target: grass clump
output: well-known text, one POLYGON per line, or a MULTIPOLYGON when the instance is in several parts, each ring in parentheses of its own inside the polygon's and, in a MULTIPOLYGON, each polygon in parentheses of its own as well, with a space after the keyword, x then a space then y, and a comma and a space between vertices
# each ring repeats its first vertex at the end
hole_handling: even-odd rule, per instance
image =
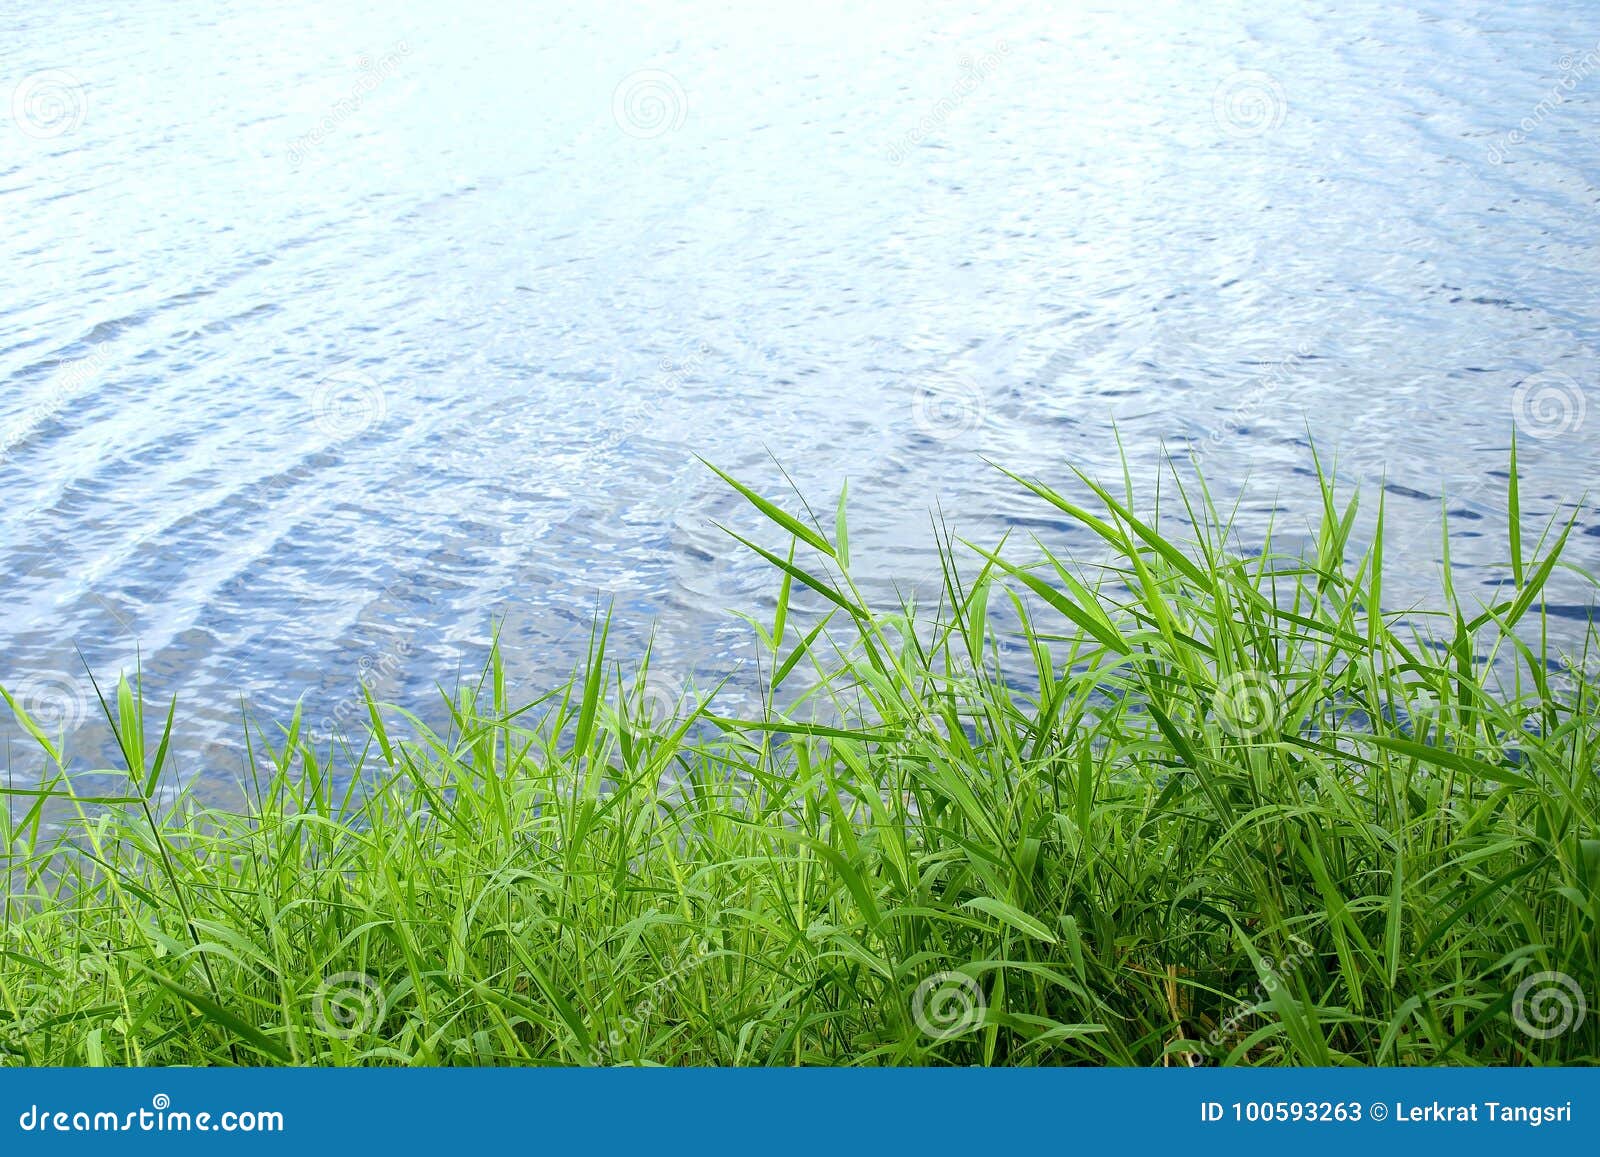
POLYGON ((1283 554, 1268 540, 1246 557, 1202 482, 1185 481, 1159 518, 1085 478, 1083 503, 1018 477, 1033 498, 1095 537, 1106 555, 1082 569, 1041 541, 1025 553, 942 542, 943 588, 933 603, 872 607, 853 577, 844 504, 828 529, 728 479, 777 530, 775 545, 740 539, 773 565, 779 588, 772 616, 750 620, 764 653, 759 709, 722 715, 715 698, 687 693, 666 713, 644 692, 649 670, 625 670, 609 656, 604 622, 572 681, 528 703, 511 699, 498 649, 477 682, 446 696, 443 726, 369 700, 370 732, 357 743, 313 744, 296 716, 272 742, 256 735, 242 807, 205 807, 186 794, 156 806, 170 760, 171 709, 159 737, 137 684, 122 683, 105 707, 126 765, 127 792, 99 800, 82 793, 56 742, 24 717, 54 769, 38 787, 10 790, 5 938, 0 955, 0 1048, 20 1064, 1555 1064, 1600 1058, 1600 850, 1596 683, 1583 674, 1594 632, 1565 666, 1544 632, 1541 597, 1570 527, 1526 541, 1513 512, 1506 584, 1487 605, 1468 608, 1448 586, 1436 613, 1383 613, 1382 509, 1371 549, 1351 548, 1356 502, 1340 505, 1328 480, 1314 549, 1283 554))

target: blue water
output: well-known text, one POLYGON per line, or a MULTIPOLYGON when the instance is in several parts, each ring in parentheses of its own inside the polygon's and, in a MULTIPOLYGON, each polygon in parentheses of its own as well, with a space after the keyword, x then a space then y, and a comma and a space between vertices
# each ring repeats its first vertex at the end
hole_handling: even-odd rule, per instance
MULTIPOLYGON (((1069 465, 1120 478, 1115 431, 1139 480, 1153 480, 1162 450, 1196 454, 1225 498, 1249 486, 1239 517, 1247 537, 1273 519, 1290 547, 1316 514, 1308 437, 1355 483, 1387 480, 1393 605, 1427 599, 1440 583, 1440 506, 1452 510, 1455 583, 1484 596, 1504 575, 1504 477, 1512 418, 1521 419, 1525 517, 1579 519, 1572 562, 1600 566, 1600 469, 1600 26, 1589 3, 1106 6, 982 4, 537 10, 519 4, 80 3, 18 6, 0 22, 0 677, 92 753, 90 684, 141 661, 152 691, 181 697, 185 774, 233 774, 240 702, 271 719, 303 700, 309 720, 348 717, 358 681, 412 706, 481 659, 493 622, 502 622, 513 678, 530 690, 561 675, 582 652, 596 603, 615 600, 620 650, 637 652, 654 623, 657 669, 678 680, 751 656, 749 632, 727 609, 757 609, 776 584, 712 523, 754 524, 694 454, 776 492, 782 464, 821 510, 849 478, 856 554, 872 590, 915 589, 936 577, 928 512, 941 506, 959 534, 986 542, 1037 513, 982 457, 1065 482, 1069 465)), ((1553 591, 1557 622, 1580 629, 1589 595, 1567 575, 1553 591)), ((10 727, 8 766, 36 764, 10 727)))

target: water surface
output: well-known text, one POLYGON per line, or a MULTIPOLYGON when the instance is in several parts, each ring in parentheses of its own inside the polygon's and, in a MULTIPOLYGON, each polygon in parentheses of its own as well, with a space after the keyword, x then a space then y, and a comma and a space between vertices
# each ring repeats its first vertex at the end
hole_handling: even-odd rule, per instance
MULTIPOLYGON (((659 667, 679 679, 749 655, 749 633, 726 610, 758 608, 775 584, 712 523, 748 520, 694 454, 776 490, 780 461, 821 508, 850 479, 857 554, 880 590, 934 578, 927 512, 939 506, 965 536, 988 541, 1034 510, 982 457, 1064 481, 1069 464, 1112 475, 1120 436, 1138 478, 1151 479, 1162 449, 1197 455, 1225 495, 1251 484, 1239 518, 1248 537, 1274 519, 1290 545, 1315 514, 1309 438, 1354 482, 1386 480, 1394 605, 1426 599, 1439 583, 1441 507, 1451 509, 1456 584, 1483 595, 1504 577, 1503 497, 1511 421, 1519 417, 1529 518, 1578 516, 1573 561, 1600 564, 1600 512, 1581 500, 1600 475, 1600 27, 1585 3, 1218 5, 806 5, 783 11, 493 4, 80 3, 13 10, 0 37, 0 213, 0 672, 39 712, 72 726, 89 717, 88 679, 142 662, 152 690, 184 702, 186 773, 226 775, 240 703, 275 718, 302 699, 312 721, 347 712, 360 676, 385 697, 421 706, 435 684, 475 665, 500 620, 514 677, 530 690, 561 675, 582 652, 596 604, 615 601, 621 649, 637 651, 655 623, 659 667)), ((1578 625, 1587 611, 1575 578, 1556 588, 1557 621, 1578 625)))

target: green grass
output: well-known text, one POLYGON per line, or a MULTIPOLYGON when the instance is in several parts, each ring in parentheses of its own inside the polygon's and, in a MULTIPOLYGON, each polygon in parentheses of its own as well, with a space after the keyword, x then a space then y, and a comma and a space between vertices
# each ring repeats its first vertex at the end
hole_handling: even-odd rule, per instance
POLYGON ((1327 481, 1314 549, 1285 554, 1258 540, 1247 555, 1201 481, 1184 475, 1157 517, 1136 515, 1133 496, 1074 479, 1075 499, 1018 477, 1019 492, 1096 536, 1106 556, 1084 569, 1037 543, 970 546, 941 531, 942 592, 923 604, 873 608, 852 575, 846 521, 792 513, 732 481, 770 524, 766 545, 740 538, 774 567, 775 611, 749 620, 762 649, 760 707, 729 718, 710 695, 687 695, 664 717, 648 693, 648 656, 613 657, 602 621, 574 679, 529 703, 512 699, 498 650, 477 682, 444 696, 444 725, 369 700, 371 731, 319 748, 296 720, 252 741, 243 805, 228 810, 169 795, 171 710, 148 713, 137 681, 110 692, 105 711, 127 766, 122 796, 90 799, 53 738, 29 724, 52 769, 37 789, 12 789, 0 1002, 0 1049, 20 1064, 1551 1064, 1599 1058, 1600 1002, 1600 849, 1594 625, 1564 667, 1544 628, 1541 596, 1570 528, 1521 529, 1513 461, 1505 585, 1486 606, 1466 605, 1448 583, 1434 612, 1383 613, 1382 512, 1370 550, 1351 545, 1356 512, 1327 481))

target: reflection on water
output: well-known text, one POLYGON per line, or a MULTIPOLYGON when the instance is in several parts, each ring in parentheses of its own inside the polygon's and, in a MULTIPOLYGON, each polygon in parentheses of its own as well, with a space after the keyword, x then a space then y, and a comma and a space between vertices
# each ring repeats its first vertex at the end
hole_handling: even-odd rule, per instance
MULTIPOLYGON (((1030 510, 981 458, 1064 480, 1069 464, 1111 474, 1119 435, 1139 477, 1152 478, 1162 449, 1195 454, 1224 493, 1253 483, 1239 517, 1247 534, 1275 519, 1287 546, 1315 514, 1308 436, 1354 481, 1386 478, 1395 605, 1426 597, 1438 581, 1440 506, 1451 510, 1457 585, 1486 591, 1504 574, 1501 517, 1511 420, 1521 420, 1528 517, 1579 517, 1574 562, 1600 563, 1600 512, 1575 505, 1597 477, 1600 41, 1581 4, 1234 6, 807 6, 792 12, 575 10, 554 14, 471 0, 457 5, 277 6, 35 5, 7 18, 0 239, 0 649, 6 681, 69 725, 90 714, 82 659, 100 676, 141 659, 151 688, 181 694, 190 740, 234 732, 240 696, 273 717, 303 696, 309 720, 348 717, 360 681, 412 705, 478 661, 496 619, 524 684, 553 680, 583 652, 595 606, 614 601, 621 648, 638 651, 655 623, 658 669, 679 674, 723 668, 749 644, 727 608, 756 608, 774 584, 711 524, 745 517, 693 455, 775 490, 784 467, 821 506, 850 478, 857 554, 880 590, 934 575, 927 511, 939 506, 965 537, 992 538, 1030 510)), ((1576 578, 1556 588, 1557 615, 1574 624, 1586 613, 1576 578)))

